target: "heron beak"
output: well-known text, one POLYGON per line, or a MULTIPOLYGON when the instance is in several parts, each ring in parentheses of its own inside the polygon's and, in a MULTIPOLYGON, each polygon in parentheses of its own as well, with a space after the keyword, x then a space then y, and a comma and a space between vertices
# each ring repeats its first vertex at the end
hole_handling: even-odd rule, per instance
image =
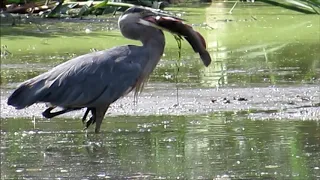
POLYGON ((190 26, 184 23, 183 23, 182 19, 170 16, 162 15, 164 16, 155 15, 157 16, 144 16, 146 17, 139 19, 139 23, 143 25, 153 27, 161 30, 168 31, 174 34, 176 34, 183 37, 183 38, 187 40, 192 47, 194 51, 194 52, 199 53, 200 56, 202 61, 205 66, 209 66, 211 62, 211 58, 206 48, 206 42, 202 35, 198 32, 196 31, 190 26))
POLYGON ((152 27, 163 30, 167 30, 157 25, 157 23, 156 19, 152 16, 147 16, 149 17, 139 19, 139 22, 138 23, 143 25, 152 27))

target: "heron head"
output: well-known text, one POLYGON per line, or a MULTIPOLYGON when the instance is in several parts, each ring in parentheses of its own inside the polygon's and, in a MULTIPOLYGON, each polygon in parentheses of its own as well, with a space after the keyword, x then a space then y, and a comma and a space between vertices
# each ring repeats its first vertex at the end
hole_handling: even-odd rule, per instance
POLYGON ((120 17, 118 22, 121 33, 127 38, 135 40, 141 40, 145 38, 149 38, 153 35, 154 35, 154 30, 155 32, 154 25, 155 21, 151 20, 154 18, 151 18, 157 15, 157 14, 149 8, 137 6, 135 6, 126 10, 120 17))
POLYGON ((184 23, 182 19, 160 10, 145 7, 135 6, 126 10, 119 19, 119 26, 121 31, 124 36, 130 39, 139 40, 148 36, 152 36, 155 29, 167 31, 175 34, 182 37, 187 40, 192 47, 195 52, 199 54, 205 66, 208 66, 211 62, 211 58, 206 48, 206 44, 205 40, 201 34, 193 29, 192 27, 184 23))

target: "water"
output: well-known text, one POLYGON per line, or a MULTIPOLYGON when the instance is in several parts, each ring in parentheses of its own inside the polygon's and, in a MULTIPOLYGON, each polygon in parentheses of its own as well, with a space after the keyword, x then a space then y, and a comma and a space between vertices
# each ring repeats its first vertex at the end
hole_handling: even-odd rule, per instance
POLYGON ((233 10, 229 13, 235 2, 218 2, 206 7, 194 8, 172 8, 205 36, 214 63, 208 68, 203 67, 197 54, 193 53, 187 43, 183 43, 181 60, 177 62, 177 49, 175 40, 168 33, 165 54, 151 77, 150 81, 139 98, 138 104, 134 104, 132 94, 118 101, 111 106, 102 125, 102 132, 98 135, 92 133, 93 129, 89 128, 87 132, 82 131, 81 117, 84 111, 72 113, 50 120, 42 119, 41 112, 45 109, 45 105, 35 105, 23 110, 18 111, 6 105, 6 98, 20 82, 33 77, 73 57, 92 51, 134 42, 123 39, 116 29, 114 18, 110 17, 84 21, 66 20, 62 23, 58 21, 41 21, 36 26, 35 19, 28 25, 23 23, 13 28, 1 25, 1 35, 2 48, 1 69, 1 179, 8 179, 218 179, 320 179, 320 124, 320 89, 320 15, 306 15, 286 9, 267 5, 260 2, 250 3, 238 3, 233 10), (177 106, 176 75, 177 67, 179 67, 178 77, 179 97, 177 106))
POLYGON ((318 122, 312 121, 256 121, 248 120, 243 116, 230 113, 220 113, 203 116, 147 116, 135 117, 130 116, 110 117, 105 120, 105 127, 100 135, 82 133, 80 119, 55 119, 49 120, 37 119, 33 123, 31 119, 18 118, 2 121, 2 160, 1 169, 3 178, 8 179, 24 178, 29 179, 47 178, 52 179, 77 179, 120 178, 139 179, 143 178, 166 179, 212 179, 220 177, 243 179, 253 178, 282 179, 315 179, 320 177, 319 160, 320 156, 319 133, 320 127, 318 122))

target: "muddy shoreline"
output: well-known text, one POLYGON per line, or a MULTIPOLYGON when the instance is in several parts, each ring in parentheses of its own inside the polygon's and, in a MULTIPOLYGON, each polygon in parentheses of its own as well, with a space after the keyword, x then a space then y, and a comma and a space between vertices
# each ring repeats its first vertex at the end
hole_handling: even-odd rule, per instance
MULTIPOLYGON (((232 112, 236 113, 247 114, 249 119, 260 120, 266 120, 273 119, 280 120, 284 119, 295 120, 320 120, 320 88, 316 85, 309 85, 289 87, 270 87, 248 88, 205 88, 201 89, 179 88, 179 104, 177 107, 176 89, 174 84, 149 84, 144 91, 138 98, 138 103, 135 105, 132 93, 125 97, 119 100, 111 106, 108 112, 108 116, 117 116, 121 115, 134 116, 163 115, 204 115, 212 113, 225 112, 232 112)), ((1 98, 1 118, 8 118, 23 117, 30 118, 34 117, 38 118, 42 118, 41 113, 45 108, 45 104, 37 104, 22 110, 16 110, 12 107, 6 104, 7 97, 13 90, 6 90, 2 89, 1 98)), ((84 111, 76 111, 60 116, 67 118, 80 118, 84 111)))

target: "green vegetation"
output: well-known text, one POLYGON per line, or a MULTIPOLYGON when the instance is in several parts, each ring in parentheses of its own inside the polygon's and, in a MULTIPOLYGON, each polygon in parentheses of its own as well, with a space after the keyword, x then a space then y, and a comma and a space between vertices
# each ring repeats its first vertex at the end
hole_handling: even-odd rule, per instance
MULTIPOLYGON (((223 3, 225 4, 214 3, 209 6, 207 4, 196 7, 171 7, 166 10, 181 14, 188 24, 193 24, 195 29, 203 35, 214 60, 213 65, 204 69, 198 55, 193 52, 191 47, 186 41, 182 41, 182 60, 180 64, 179 81, 185 83, 191 82, 200 83, 205 86, 215 86, 220 83, 226 84, 231 83, 246 85, 253 83, 258 83, 265 79, 276 85, 280 81, 294 79, 293 83, 302 82, 311 82, 320 77, 316 70, 320 67, 319 30, 320 24, 318 15, 305 15, 299 12, 274 6, 269 6, 263 3, 238 3, 230 15, 230 10, 235 2, 223 3), (228 74, 228 78, 220 82, 225 73, 226 64, 229 69, 251 69, 251 73, 239 74, 228 74), (298 68, 298 72, 293 72, 283 76, 278 71, 287 67, 298 68), (264 73, 258 72, 258 69, 266 69, 264 73)), ((129 40, 123 37, 117 29, 116 19, 109 16, 103 16, 109 18, 109 21, 80 23, 82 21, 68 22, 31 20, 31 24, 19 24, 13 27, 9 26, 1 26, 1 44, 7 46, 6 50, 12 53, 1 59, 2 64, 39 63, 45 64, 51 67, 78 55, 89 53, 90 51, 107 49, 116 46, 127 44, 141 44, 138 42, 129 40)), ((163 59, 169 62, 158 66, 150 80, 156 80, 174 82, 173 74, 176 70, 175 62, 178 58, 178 49, 176 41, 170 33, 166 33, 166 47, 163 59)), ((45 68, 38 71, 21 69, 17 72, 6 68, 1 71, 1 83, 15 82, 26 79, 46 70, 45 68)))

